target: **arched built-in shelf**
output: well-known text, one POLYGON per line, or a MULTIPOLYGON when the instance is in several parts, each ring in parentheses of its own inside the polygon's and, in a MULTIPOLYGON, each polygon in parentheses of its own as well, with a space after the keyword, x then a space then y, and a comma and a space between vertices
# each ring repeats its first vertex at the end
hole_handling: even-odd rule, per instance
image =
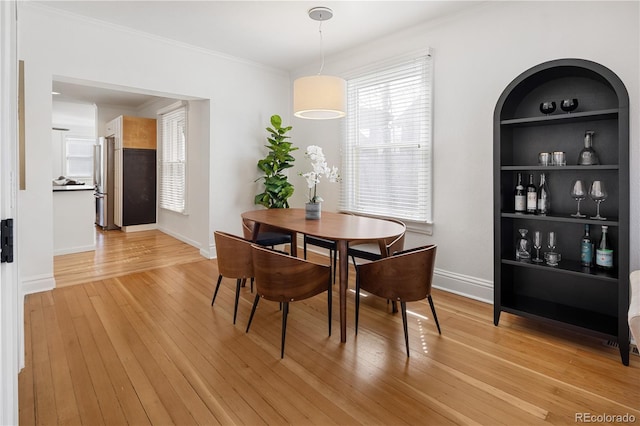
POLYGON ((627 320, 629 297, 629 99, 625 85, 611 70, 595 62, 579 59, 561 59, 543 63, 524 72, 509 84, 497 102, 494 118, 494 322, 497 326, 502 312, 546 320, 588 331, 618 343, 622 361, 627 366, 629 362, 629 330, 627 320), (515 260, 515 245, 519 228, 541 231, 545 237, 549 231, 555 231, 558 237, 557 251, 563 256, 557 268, 515 260), (545 173, 551 194, 551 213, 545 216, 515 214, 513 193, 518 174, 535 176, 537 185, 540 173, 545 173), (599 240, 602 225, 607 225, 614 248, 614 271, 604 271, 580 266, 580 241, 586 225, 590 225, 592 238, 599 240), (595 203, 585 200, 580 207, 588 218, 575 218, 570 215, 576 211, 576 203, 570 196, 570 184, 579 177, 588 183, 596 179, 605 181, 610 196, 601 204, 601 213, 609 220, 601 221, 589 218, 595 213, 595 203), (577 160, 586 130, 595 130, 594 146, 600 157, 600 166, 578 166, 577 160), (558 106, 562 99, 578 98, 579 108, 569 114, 558 109, 549 116, 539 112, 540 102, 555 101, 558 106), (538 153, 564 151, 567 159, 567 166, 541 166, 537 164, 538 153))

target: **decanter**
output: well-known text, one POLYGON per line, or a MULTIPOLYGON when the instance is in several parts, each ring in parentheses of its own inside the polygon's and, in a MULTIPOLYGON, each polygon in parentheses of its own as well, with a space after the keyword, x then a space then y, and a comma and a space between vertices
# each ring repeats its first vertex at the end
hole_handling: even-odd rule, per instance
POLYGON ((531 256, 531 242, 527 236, 528 230, 523 228, 522 228, 517 231, 521 234, 517 241, 516 246, 516 251, 515 255, 517 260, 530 260, 531 256))
POLYGON ((593 139, 594 131, 586 131, 584 139, 584 148, 580 152, 578 160, 578 165, 598 165, 599 161, 598 156, 596 152, 593 148, 593 139))

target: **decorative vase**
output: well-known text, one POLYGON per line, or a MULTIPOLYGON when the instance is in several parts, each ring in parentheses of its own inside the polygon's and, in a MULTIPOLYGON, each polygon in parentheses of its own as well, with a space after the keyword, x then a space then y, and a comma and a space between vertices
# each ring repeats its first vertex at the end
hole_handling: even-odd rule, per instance
POLYGON ((321 203, 317 203, 309 202, 305 204, 305 218, 311 220, 319 220, 321 216, 321 203))

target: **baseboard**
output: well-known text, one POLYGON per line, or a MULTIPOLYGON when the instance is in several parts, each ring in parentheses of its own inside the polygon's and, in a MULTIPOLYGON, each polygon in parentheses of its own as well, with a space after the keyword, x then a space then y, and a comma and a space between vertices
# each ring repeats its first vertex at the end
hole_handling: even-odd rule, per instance
POLYGON ((21 290, 23 295, 26 295, 46 291, 52 290, 56 287, 55 282, 55 278, 51 275, 41 275, 27 278, 22 280, 21 285, 21 290))
POLYGON ((210 253, 215 253, 215 246, 210 246, 208 250, 202 247, 200 243, 181 234, 174 232, 162 227, 157 227, 158 230, 179 240, 189 245, 199 249, 200 254, 207 259, 211 259, 215 257, 210 255, 210 253))
POLYGON ((434 271, 433 287, 441 290, 446 291, 476 300, 490 304, 494 303, 493 302, 494 289, 492 281, 457 273, 436 268, 434 271))
POLYGON ((54 256, 56 256, 68 254, 77 253, 89 251, 94 251, 96 248, 95 244, 93 245, 81 246, 68 248, 64 249, 54 250, 54 256))
MULTIPOLYGON (((492 281, 435 268, 434 274, 433 287, 438 289, 456 294, 486 303, 493 304, 494 287, 492 281)), ((313 246, 309 246, 308 251, 322 255, 327 255, 327 250, 318 248, 313 246)), ((301 251, 302 243, 299 244, 299 252, 301 251)))
POLYGON ((123 226, 119 229, 124 232, 137 232, 151 230, 158 229, 157 223, 153 223, 151 224, 133 225, 127 226, 123 226))

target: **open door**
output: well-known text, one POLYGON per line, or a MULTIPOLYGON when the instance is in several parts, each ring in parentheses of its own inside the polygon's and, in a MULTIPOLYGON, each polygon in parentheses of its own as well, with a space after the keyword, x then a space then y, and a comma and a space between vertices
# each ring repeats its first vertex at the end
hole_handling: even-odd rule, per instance
MULTIPOLYGON (((6 226, 10 223, 4 219, 14 219, 16 210, 17 179, 18 101, 17 26, 16 11, 16 1, 0 1, 0 94, 0 168, 0 218, 6 226)), ((18 424, 18 374, 20 367, 24 362, 22 347, 23 315, 23 301, 19 291, 16 255, 12 255, 8 237, 9 226, 4 227, 0 269, 0 378, 0 424, 18 424)))

